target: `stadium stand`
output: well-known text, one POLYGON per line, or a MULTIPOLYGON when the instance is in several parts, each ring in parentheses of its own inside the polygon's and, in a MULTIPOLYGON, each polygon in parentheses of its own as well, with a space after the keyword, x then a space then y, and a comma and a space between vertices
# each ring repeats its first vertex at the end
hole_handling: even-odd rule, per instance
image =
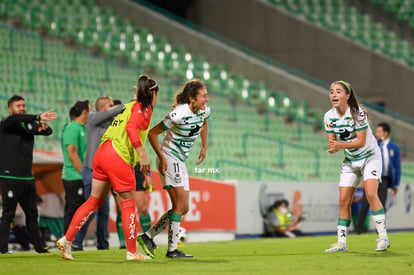
MULTIPOLYGON (((51 0, 4 1, 0 2, 3 23, 0 23, 0 32, 2 52, 0 57, 4 80, 0 85, 2 102, 15 93, 20 93, 30 102, 29 111, 35 112, 52 108, 58 112, 59 120, 52 125, 55 131, 53 137, 36 140, 36 147, 46 150, 60 150, 60 134, 64 124, 69 121, 68 108, 75 100, 87 98, 93 101, 98 95, 107 94, 126 103, 132 95, 137 73, 149 73, 159 81, 161 90, 159 103, 154 114, 152 124, 159 122, 170 108, 174 92, 188 79, 198 77, 204 81, 212 95, 209 103, 214 113, 209 121, 209 152, 203 167, 219 168, 220 173, 196 173, 195 166, 198 157, 197 150, 189 157, 188 165, 189 175, 217 179, 254 180, 266 180, 337 181, 338 166, 343 156, 339 154, 333 156, 323 153, 326 142, 325 133, 320 131, 322 110, 309 110, 307 103, 282 92, 269 89, 265 83, 254 83, 242 75, 233 74, 220 64, 211 64, 204 56, 195 56, 184 46, 174 45, 165 38, 155 36, 148 29, 135 27, 127 20, 123 20, 110 10, 100 8, 92 1, 62 1, 58 6, 51 0)), ((153 168, 155 166, 155 154, 149 150, 153 168)), ((407 171, 414 164, 406 162, 407 171)), ((6 115, 8 110, 2 109, 0 115, 6 115)), ((200 139, 195 146, 200 147, 200 139)))
MULTIPOLYGON (((331 31, 342 35, 353 41, 357 41, 374 51, 379 51, 410 66, 414 66, 414 51, 409 42, 405 40, 400 39, 397 33, 390 31, 380 22, 375 22, 369 14, 361 14, 355 6, 349 5, 346 1, 324 0, 313 1, 301 0, 267 0, 271 3, 282 7, 287 11, 296 15, 313 23, 328 29, 331 31)), ((411 9, 405 9, 409 4, 402 4, 408 1, 385 1, 371 0, 384 6, 385 10, 399 14, 399 10, 403 15, 402 17, 409 19, 411 9)))

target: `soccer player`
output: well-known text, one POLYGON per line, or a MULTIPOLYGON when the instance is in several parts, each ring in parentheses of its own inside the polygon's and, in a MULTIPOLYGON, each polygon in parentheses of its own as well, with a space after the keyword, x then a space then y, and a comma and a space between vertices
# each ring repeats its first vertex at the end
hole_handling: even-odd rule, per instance
POLYGON ((26 216, 26 222, 27 228, 30 233, 36 252, 41 253, 49 252, 43 247, 39 232, 37 202, 36 195, 36 187, 32 169, 33 161, 33 156, 34 136, 39 135, 48 136, 52 134, 52 130, 47 124, 41 121, 52 121, 57 119, 57 114, 53 111, 48 111, 35 115, 27 114, 25 99, 18 95, 14 95, 8 99, 8 106, 9 116, 4 118, 0 122, 0 188, 2 192, 2 197, 3 211, 0 226, 0 253, 4 254, 9 253, 8 248, 8 243, 10 227, 18 203, 20 204, 26 216))
MULTIPOLYGON (((107 96, 101 96, 96 99, 95 104, 96 111, 88 113, 88 122, 86 125, 86 134, 87 144, 86 153, 83 161, 82 176, 84 187, 84 191, 85 201, 89 198, 91 190, 92 178, 93 171, 92 166, 94 155, 101 141, 101 139, 106 130, 110 125, 113 118, 123 110, 123 105, 113 106, 113 102, 111 98, 107 96)), ((96 213, 96 225, 97 249, 109 249, 108 235, 109 237, 108 229, 109 207, 109 196, 107 196, 102 207, 99 208, 96 213)), ((93 214, 83 228, 80 230, 75 239, 83 240, 87 232, 90 223, 94 216, 93 214)), ((78 248, 83 249, 82 241, 78 246, 78 248)))
POLYGON ((172 208, 161 216, 159 220, 153 225, 151 229, 137 238, 139 243, 147 255, 154 259, 154 249, 156 246, 153 241, 154 237, 161 232, 168 226, 168 249, 166 256, 172 258, 190 258, 194 256, 182 252, 177 249, 178 235, 182 216, 188 212, 189 206, 189 180, 185 162, 194 143, 198 136, 201 135, 202 147, 198 159, 197 165, 201 163, 206 157, 207 145, 207 135, 208 131, 207 120, 210 115, 210 109, 206 104, 208 100, 207 90, 202 82, 198 80, 190 80, 184 86, 181 92, 176 95, 176 101, 172 108, 172 110, 165 118, 165 119, 151 129, 148 136, 150 142, 157 155, 157 163, 164 189, 167 189, 169 195, 172 203, 172 208), (165 131, 167 131, 160 148, 158 142, 158 136, 165 131))
POLYGON ((385 214, 383 206, 378 197, 378 186, 382 171, 382 166, 381 153, 369 124, 366 110, 359 105, 355 93, 350 84, 344 81, 336 81, 331 84, 330 89, 330 98, 333 108, 326 112, 324 118, 324 123, 328 138, 329 149, 326 151, 333 154, 344 148, 345 158, 342 165, 339 186, 339 213, 337 225, 337 233, 338 241, 325 251, 328 252, 347 252, 348 248, 346 244, 347 240, 348 231, 351 221, 350 207, 354 193, 361 179, 363 180, 363 185, 379 237, 376 247, 376 251, 385 251, 390 245, 385 224, 385 214))
POLYGON ((159 89, 157 83, 152 79, 145 75, 139 77, 137 87, 137 99, 132 101, 125 105, 123 112, 117 115, 110 126, 102 137, 102 142, 95 154, 93 162, 93 175, 91 195, 85 203, 77 210, 65 235, 57 241, 57 246, 61 250, 63 258, 72 260, 71 247, 71 243, 79 230, 87 221, 91 214, 95 212, 103 203, 112 185, 114 190, 118 193, 121 199, 123 232, 126 238, 127 255, 126 256, 127 260, 139 260, 149 258, 138 251, 136 246, 137 226, 135 210, 135 201, 134 197, 135 187, 135 177, 133 167, 140 161, 142 174, 150 171, 150 163, 144 148, 149 128, 153 108, 157 102, 159 89))

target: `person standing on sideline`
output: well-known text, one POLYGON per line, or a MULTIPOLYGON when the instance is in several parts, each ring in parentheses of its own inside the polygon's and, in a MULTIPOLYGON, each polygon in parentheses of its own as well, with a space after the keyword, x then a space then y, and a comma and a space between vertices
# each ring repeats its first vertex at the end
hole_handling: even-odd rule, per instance
MULTIPOLYGON (((111 98, 107 96, 102 96, 97 98, 95 104, 96 112, 90 112, 88 115, 88 121, 86 125, 86 135, 87 141, 86 154, 83 162, 82 177, 84 188, 85 201, 89 198, 92 186, 92 164, 95 153, 101 141, 101 139, 106 130, 110 125, 115 115, 119 114, 123 109, 124 105, 119 105, 115 107, 111 98)), ((104 201, 103 205, 98 209, 96 215, 97 249, 108 249, 109 247, 108 239, 109 235, 108 229, 109 209, 109 196, 107 196, 104 201)), ((96 214, 92 214, 89 220, 82 228, 77 235, 80 241, 85 238, 90 222, 95 215, 96 214)), ((80 249, 83 249, 82 243, 80 247, 80 249)))
MULTIPOLYGON (((382 168, 381 183, 378 189, 378 195, 380 200, 384 207, 385 212, 387 209, 387 203, 388 189, 392 189, 392 194, 394 198, 397 193, 400 182, 401 172, 401 163, 399 147, 394 143, 390 141, 391 126, 387 123, 379 123, 376 129, 376 136, 382 155, 382 168)), ((356 233, 360 234, 365 232, 364 221, 368 211, 368 202, 364 194, 361 207, 358 216, 357 228, 356 233)))
POLYGON ((202 82, 198 80, 190 80, 184 86, 181 92, 176 95, 176 100, 171 112, 159 123, 150 130, 148 137, 153 149, 157 155, 158 168, 164 188, 167 190, 172 204, 172 208, 161 216, 157 222, 153 225, 149 231, 137 237, 138 242, 148 256, 154 258, 154 250, 156 246, 152 239, 161 232, 168 226, 168 248, 166 256, 172 258, 192 258, 193 256, 185 253, 177 249, 178 239, 178 234, 182 216, 188 212, 189 208, 189 180, 185 162, 189 155, 191 149, 199 134, 201 137, 202 145, 197 164, 198 165, 205 159, 207 150, 207 137, 208 131, 207 120, 210 115, 210 109, 206 104, 208 100, 207 90, 202 82), (162 143, 161 148, 158 142, 158 136, 165 131, 167 131, 162 143))
MULTIPOLYGON (((67 230, 74 214, 78 207, 85 202, 84 187, 82 179, 82 163, 84 159, 87 145, 86 132, 86 126, 88 119, 88 115, 90 108, 89 101, 77 101, 71 109, 69 113, 71 122, 64 127, 62 134, 61 143, 63 154, 64 162, 62 174, 63 182, 65 193, 64 229, 64 233, 67 230)), ((82 237, 78 235, 74 243, 74 248, 77 250, 82 250, 83 239, 79 239, 82 237)))
POLYGON ((48 252, 41 242, 40 232, 38 222, 38 215, 36 189, 34 177, 32 169, 33 159, 34 135, 39 135, 48 136, 52 134, 52 130, 47 124, 41 121, 52 121, 57 118, 57 114, 53 111, 47 111, 36 115, 26 114, 26 106, 24 98, 18 95, 13 95, 8 101, 8 106, 9 116, 2 119, 0 123, 0 186, 2 194, 3 211, 0 226, 0 253, 9 253, 8 248, 8 241, 11 222, 16 211, 17 203, 21 205, 26 217, 26 225, 34 245, 36 252, 41 253, 48 252))
POLYGON ((150 122, 153 109, 157 102, 159 90, 158 85, 155 81, 147 76, 143 75, 139 77, 137 85, 137 99, 132 101, 125 105, 124 110, 114 118, 111 125, 102 137, 102 141, 95 154, 93 162, 93 174, 91 195, 85 203, 77 210, 65 235, 58 240, 56 244, 61 251, 63 259, 74 260, 71 251, 71 244, 80 228, 86 223, 92 213, 93 213, 103 204, 106 197, 112 186, 121 198, 122 216, 122 222, 124 234, 126 238, 126 245, 127 249, 126 260, 141 260, 150 258, 138 251, 136 245, 137 227, 137 223, 134 194, 135 190, 135 177, 133 168, 140 160, 142 173, 150 172, 150 163, 144 147, 149 129, 150 122))
POLYGON ((350 208, 354 194, 362 178, 363 185, 371 210, 372 217, 375 222, 379 238, 376 247, 376 251, 385 251, 390 245, 385 224, 385 214, 383 206, 378 197, 378 186, 382 171, 381 154, 380 150, 368 122, 367 112, 359 105, 354 91, 349 83, 344 81, 334 81, 330 87, 330 98, 333 108, 326 112, 324 116, 324 123, 327 134, 329 147, 327 153, 334 154, 344 148, 345 158, 342 165, 339 184, 339 212, 337 226, 337 243, 333 244, 326 252, 347 252, 348 248, 346 244, 347 240, 348 231, 351 221, 351 213, 350 208))

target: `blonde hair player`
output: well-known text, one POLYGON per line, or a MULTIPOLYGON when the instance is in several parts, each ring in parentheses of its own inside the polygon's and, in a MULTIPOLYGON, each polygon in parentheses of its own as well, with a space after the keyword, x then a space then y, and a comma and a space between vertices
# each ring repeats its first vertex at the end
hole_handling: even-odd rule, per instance
POLYGON ((337 243, 333 244, 326 252, 348 252, 347 241, 348 229, 351 222, 350 206, 355 191, 362 178, 365 193, 371 209, 372 216, 376 224, 376 228, 379 235, 376 247, 376 251, 385 251, 390 245, 385 224, 385 214, 383 206, 378 197, 378 188, 379 182, 382 172, 382 164, 381 153, 369 124, 366 110, 359 105, 354 92, 350 84, 342 80, 333 82, 330 87, 330 98, 333 108, 326 112, 324 118, 324 123, 328 138, 329 148, 327 152, 333 154, 344 148, 345 158, 342 165, 339 186, 339 212, 337 226, 337 243))
POLYGON ((137 237, 137 240, 147 255, 154 259, 154 249, 156 246, 153 241, 154 237, 161 232, 168 226, 168 250, 166 256, 172 258, 192 258, 193 256, 185 253, 177 249, 181 217, 187 213, 189 209, 189 180, 185 162, 189 155, 191 149, 199 135, 201 136, 202 146, 198 160, 197 165, 201 163, 206 157, 207 145, 207 136, 208 130, 207 119, 210 115, 210 109, 206 104, 208 100, 207 90, 202 82, 198 80, 190 80, 184 86, 181 92, 176 95, 176 101, 171 112, 166 116, 164 120, 151 129, 148 135, 148 139, 157 155, 158 169, 160 173, 162 182, 170 197, 172 204, 172 208, 161 216, 159 220, 145 233, 137 237), (165 131, 167 131, 160 148, 158 142, 158 136, 165 131))

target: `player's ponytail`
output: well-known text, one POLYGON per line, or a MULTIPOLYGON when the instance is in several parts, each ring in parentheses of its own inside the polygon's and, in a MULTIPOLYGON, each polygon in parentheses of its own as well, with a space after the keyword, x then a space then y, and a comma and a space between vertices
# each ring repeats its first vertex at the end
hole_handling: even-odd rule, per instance
POLYGON ((154 95, 154 93, 158 93, 159 89, 158 84, 152 79, 145 75, 141 75, 138 80, 137 87, 137 93, 136 95, 137 101, 141 103, 142 107, 143 110, 147 109, 152 103, 154 95))
POLYGON ((186 82, 182 89, 182 91, 176 94, 175 98, 175 102, 172 107, 173 110, 177 105, 185 104, 189 104, 190 102, 190 98, 196 98, 197 94, 200 89, 204 87, 204 85, 201 81, 197 79, 193 79, 186 82))

